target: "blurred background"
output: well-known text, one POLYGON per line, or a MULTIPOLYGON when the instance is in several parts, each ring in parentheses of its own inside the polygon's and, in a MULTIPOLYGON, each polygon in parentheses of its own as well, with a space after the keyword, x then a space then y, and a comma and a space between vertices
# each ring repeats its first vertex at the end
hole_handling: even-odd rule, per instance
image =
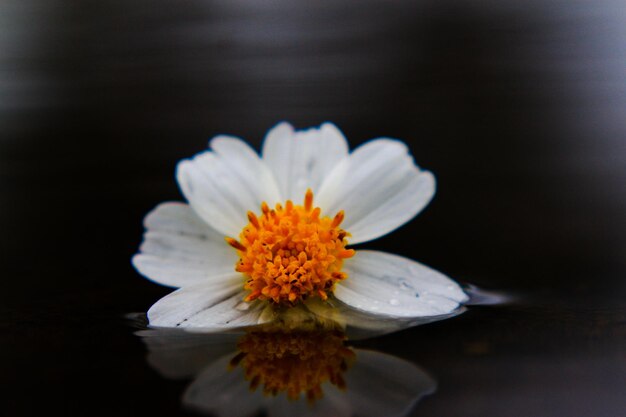
POLYGON ((224 132, 246 138, 257 150, 266 131, 283 119, 302 129, 332 120, 343 131, 353 147, 373 137, 388 136, 408 141, 418 165, 436 173, 439 191, 430 206, 407 227, 364 246, 399 253, 441 270, 457 280, 515 296, 515 304, 471 307, 463 316, 360 343, 408 359, 428 370, 438 382, 438 392, 422 401, 410 416, 620 416, 626 412, 626 151, 626 2, 617 0, 491 1, 314 1, 193 0, 75 1, 0 0, 0 209, 2 280, 0 317, 5 415, 188 415, 179 405, 185 383, 163 380, 144 362, 145 349, 123 320, 126 313, 143 311, 170 290, 141 278, 129 263, 141 240, 143 215, 161 201, 182 199, 173 176, 177 161, 203 150, 211 137, 224 132))

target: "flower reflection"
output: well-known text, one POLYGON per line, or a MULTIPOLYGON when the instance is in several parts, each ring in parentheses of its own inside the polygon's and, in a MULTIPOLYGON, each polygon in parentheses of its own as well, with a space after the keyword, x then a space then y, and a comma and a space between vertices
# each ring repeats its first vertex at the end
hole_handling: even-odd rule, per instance
POLYGON ((148 362, 167 378, 193 378, 193 382, 186 389, 182 400, 185 407, 220 416, 250 417, 263 410, 270 416, 319 416, 323 415, 342 416, 402 416, 407 414, 419 399, 435 390, 435 381, 417 366, 407 361, 387 354, 350 347, 344 332, 334 324, 319 324, 296 327, 285 325, 259 326, 238 332, 216 333, 192 333, 177 329, 151 329, 138 332, 149 349, 148 362))

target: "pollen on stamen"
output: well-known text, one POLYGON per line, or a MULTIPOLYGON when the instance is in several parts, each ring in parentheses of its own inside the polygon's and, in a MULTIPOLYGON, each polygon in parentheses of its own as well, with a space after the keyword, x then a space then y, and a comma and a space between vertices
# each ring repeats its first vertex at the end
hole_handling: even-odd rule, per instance
POLYGON ((355 255, 355 250, 353 249, 349 249, 345 250, 345 249, 340 251, 336 254, 341 258, 349 258, 355 255))
POLYGON ((340 210, 335 216, 331 225, 332 228, 337 227, 341 224, 343 220, 345 215, 343 210, 340 210))
POLYGON ((304 203, 304 207, 306 211, 310 211, 312 207, 313 201, 313 194, 311 190, 312 189, 307 189, 305 196, 304 203))
POLYGON ((313 206, 313 194, 310 189, 306 192, 302 205, 295 205, 291 200, 287 200, 284 205, 278 203, 273 210, 267 203, 262 202, 260 216, 248 211, 249 224, 243 228, 238 240, 230 237, 226 238, 227 243, 237 250, 240 257, 234 269, 246 276, 244 288, 249 291, 244 301, 265 300, 278 304, 294 305, 311 297, 315 297, 326 300, 333 291, 335 283, 345 279, 348 275, 341 271, 344 260, 353 256, 355 252, 351 249, 346 249, 348 233, 339 227, 344 218, 344 212, 340 211, 332 218, 323 215, 321 209, 313 206))
POLYGON ((240 251, 246 251, 246 247, 241 244, 240 242, 233 238, 227 237, 225 239, 229 245, 236 249, 240 251))
POLYGON ((315 221, 319 220, 319 217, 321 213, 321 209, 318 207, 316 207, 312 212, 310 217, 311 219, 311 221, 315 221))
POLYGON ((258 219, 254 213, 250 211, 248 211, 247 216, 250 223, 256 228, 260 228, 260 223, 259 225, 258 219))

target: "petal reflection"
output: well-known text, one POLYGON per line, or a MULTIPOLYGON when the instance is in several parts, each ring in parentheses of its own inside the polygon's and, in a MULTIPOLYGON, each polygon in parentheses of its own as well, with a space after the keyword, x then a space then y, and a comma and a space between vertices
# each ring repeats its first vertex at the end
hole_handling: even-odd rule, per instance
POLYGON ((220 416, 251 417, 264 410, 271 417, 292 416, 362 416, 369 417, 406 415, 420 398, 435 391, 436 383, 427 373, 412 363, 384 353, 352 348, 344 332, 337 326, 324 325, 308 325, 303 327, 269 326, 257 326, 241 332, 217 333, 191 333, 181 329, 151 329, 138 332, 149 350, 148 363, 166 378, 194 378, 182 398, 184 407, 220 416))

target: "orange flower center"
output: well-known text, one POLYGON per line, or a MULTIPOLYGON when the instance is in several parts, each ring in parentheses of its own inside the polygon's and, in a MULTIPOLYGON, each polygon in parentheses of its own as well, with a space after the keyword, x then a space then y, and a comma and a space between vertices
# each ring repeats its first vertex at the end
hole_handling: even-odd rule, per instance
POLYGON ((244 300, 249 301, 257 299, 270 300, 275 303, 292 305, 309 297, 318 297, 325 301, 333 290, 335 283, 346 278, 346 274, 341 271, 343 260, 354 255, 354 250, 346 249, 348 233, 339 228, 345 214, 342 210, 333 217, 321 216, 321 209, 313 206, 313 193, 307 189, 303 205, 294 205, 289 199, 284 206, 278 204, 271 210, 265 202, 261 206, 262 215, 258 217, 252 212, 248 212, 249 224, 245 226, 238 240, 227 237, 226 241, 237 250, 240 257, 235 269, 246 276, 245 289, 251 291, 244 300))
POLYGON ((285 391, 289 399, 298 400, 303 393, 311 403, 323 397, 322 383, 328 382, 344 390, 346 386, 343 374, 355 358, 354 352, 344 345, 346 338, 341 331, 298 331, 294 332, 280 331, 252 331, 242 337, 238 344, 239 353, 231 360, 230 365, 235 367, 241 364, 245 372, 246 379, 250 381, 250 390, 255 390, 261 385, 265 395, 275 396, 285 391))

